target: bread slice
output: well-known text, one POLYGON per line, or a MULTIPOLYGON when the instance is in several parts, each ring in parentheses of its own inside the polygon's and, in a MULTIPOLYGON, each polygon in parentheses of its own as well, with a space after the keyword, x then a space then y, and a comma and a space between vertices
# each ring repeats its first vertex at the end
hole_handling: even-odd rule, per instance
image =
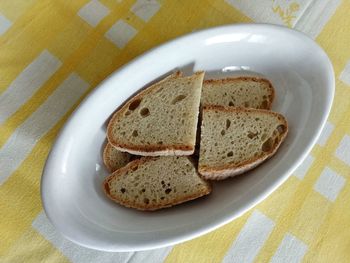
POLYGON ((203 84, 201 102, 202 106, 211 105, 228 106, 241 107, 245 107, 261 109, 270 109, 274 98, 274 89, 269 80, 262 78, 254 77, 250 77, 239 77, 233 78, 205 80, 203 84))
POLYGON ((130 100, 119 110, 115 113, 109 123, 107 131, 107 136, 110 143, 119 150, 137 155, 150 156, 177 155, 190 155, 194 152, 200 100, 202 84, 204 72, 198 72, 193 75, 188 77, 183 77, 176 73, 153 85, 142 91, 130 100))
POLYGON ((239 108, 216 106, 207 106, 203 108, 201 134, 199 164, 198 171, 206 179, 220 180, 232 176, 240 174, 255 167, 274 154, 284 140, 288 131, 288 127, 286 119, 280 114, 270 111, 258 109, 239 108))
POLYGON ((194 199, 211 193, 211 185, 200 177, 191 161, 186 157, 168 156, 166 157, 145 157, 133 161, 126 166, 116 171, 110 176, 106 178, 103 184, 103 188, 108 197, 114 201, 124 206, 134 208, 141 210, 155 210, 168 207, 194 199))
POLYGON ((107 143, 104 149, 103 154, 103 161, 107 169, 111 173, 124 166, 128 163, 134 158, 131 154, 124 152, 122 152, 118 150, 109 143, 107 143))

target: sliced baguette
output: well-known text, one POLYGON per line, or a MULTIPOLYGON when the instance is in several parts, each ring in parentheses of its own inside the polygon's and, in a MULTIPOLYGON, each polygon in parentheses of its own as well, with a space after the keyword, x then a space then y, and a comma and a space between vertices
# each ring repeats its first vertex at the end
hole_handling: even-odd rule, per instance
POLYGON ((128 163, 134 158, 131 154, 124 152, 122 152, 118 150, 109 143, 107 143, 104 149, 103 154, 103 161, 108 171, 112 173, 118 169, 124 166, 128 163))
POLYGON ((239 77, 233 78, 205 80, 203 84, 201 102, 202 106, 213 105, 225 106, 244 107, 263 109, 270 109, 274 98, 274 89, 271 83, 267 79, 255 77, 250 77, 239 77))
POLYGON ((288 127, 286 119, 280 114, 271 111, 255 109, 240 108, 216 106, 207 106, 203 108, 202 119, 199 164, 198 169, 200 174, 206 179, 219 180, 224 179, 230 176, 238 175, 255 167, 271 156, 274 155, 288 133, 288 127))
POLYGON ((137 155, 150 156, 177 155, 190 155, 194 152, 200 100, 202 84, 204 72, 198 72, 193 75, 188 77, 182 77, 177 73, 147 88, 128 101, 122 108, 115 113, 109 123, 107 131, 107 136, 110 143, 119 150, 137 155))
POLYGON ((211 185, 200 177, 191 161, 186 157, 181 157, 172 156, 168 157, 145 157, 133 161, 126 166, 118 170, 104 180, 103 188, 108 197, 114 201, 124 206, 134 208, 141 210, 155 210, 176 205, 211 193, 211 185))

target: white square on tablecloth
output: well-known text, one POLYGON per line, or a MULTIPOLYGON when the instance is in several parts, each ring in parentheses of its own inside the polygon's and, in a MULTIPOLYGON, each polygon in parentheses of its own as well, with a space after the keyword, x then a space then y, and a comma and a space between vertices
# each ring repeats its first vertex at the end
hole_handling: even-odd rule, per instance
POLYGON ((328 167, 326 167, 322 172, 315 184, 313 188, 316 191, 331 201, 335 201, 338 195, 342 189, 345 183, 345 178, 338 174, 328 167))
POLYGON ((135 4, 131 7, 131 10, 133 13, 144 21, 147 22, 157 13, 160 8, 160 4, 155 0, 137 0, 135 4))
POLYGON ((12 22, 5 17, 5 16, 0 13, 0 36, 5 33, 12 24, 12 22))
POLYGON ((118 20, 105 34, 105 37, 115 44, 118 48, 122 49, 136 34, 137 30, 127 23, 122 20, 118 20))
POLYGON ((97 0, 93 0, 89 2, 78 11, 78 15, 85 21, 89 24, 94 27, 96 27, 101 20, 106 16, 109 14, 110 10, 105 6, 97 0))

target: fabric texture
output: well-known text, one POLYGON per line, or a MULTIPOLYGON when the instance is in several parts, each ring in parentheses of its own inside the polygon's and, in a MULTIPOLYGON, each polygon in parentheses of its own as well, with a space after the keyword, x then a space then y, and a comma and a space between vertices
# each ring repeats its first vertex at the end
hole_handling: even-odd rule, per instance
POLYGON ((350 31, 350 1, 344 0, 202 0, 76 0, 72 1, 56 0, 1 0, 0 5, 0 225, 0 262, 236 262, 349 262, 350 256, 350 31), (144 252, 122 253, 107 253, 80 247, 61 236, 50 223, 42 209, 40 197, 40 179, 45 160, 58 132, 77 105, 107 76, 132 59, 153 47, 186 33, 215 26, 242 23, 262 22, 279 24, 298 29, 309 35, 327 52, 334 66, 336 81, 336 90, 333 108, 320 138, 306 159, 288 180, 280 188, 264 201, 234 221, 206 235, 178 245, 144 252))

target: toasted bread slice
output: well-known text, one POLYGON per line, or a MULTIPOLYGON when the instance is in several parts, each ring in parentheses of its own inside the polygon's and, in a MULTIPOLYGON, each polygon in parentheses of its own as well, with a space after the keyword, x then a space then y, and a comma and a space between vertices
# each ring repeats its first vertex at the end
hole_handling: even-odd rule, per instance
POLYGON ((275 92, 273 87, 269 80, 257 77, 250 77, 241 77, 221 79, 217 79, 205 80, 203 84, 201 102, 202 106, 214 105, 240 107, 246 107, 260 109, 271 109, 272 104, 275 92))
POLYGON ((186 157, 166 156, 168 157, 145 157, 133 161, 126 166, 118 170, 104 180, 103 188, 108 197, 114 201, 124 206, 134 208, 141 210, 155 210, 176 205, 211 193, 211 185, 200 177, 191 161, 186 157))
POLYGON ((177 155, 190 155, 194 152, 200 100, 202 84, 204 72, 198 72, 193 75, 188 77, 182 77, 177 73, 153 85, 142 91, 131 99, 119 110, 115 113, 109 123, 107 131, 107 136, 110 143, 119 150, 137 155, 150 156, 177 155))
POLYGON ((131 154, 124 152, 122 152, 118 150, 109 143, 107 143, 104 149, 103 154, 103 161, 108 171, 112 173, 118 169, 124 166, 128 163, 134 158, 131 154))
POLYGON ((206 179, 220 180, 232 176, 240 174, 255 167, 274 154, 284 140, 288 131, 288 127, 286 119, 280 114, 271 111, 256 109, 240 108, 216 106, 208 106, 203 108, 202 119, 199 164, 198 171, 206 179))

